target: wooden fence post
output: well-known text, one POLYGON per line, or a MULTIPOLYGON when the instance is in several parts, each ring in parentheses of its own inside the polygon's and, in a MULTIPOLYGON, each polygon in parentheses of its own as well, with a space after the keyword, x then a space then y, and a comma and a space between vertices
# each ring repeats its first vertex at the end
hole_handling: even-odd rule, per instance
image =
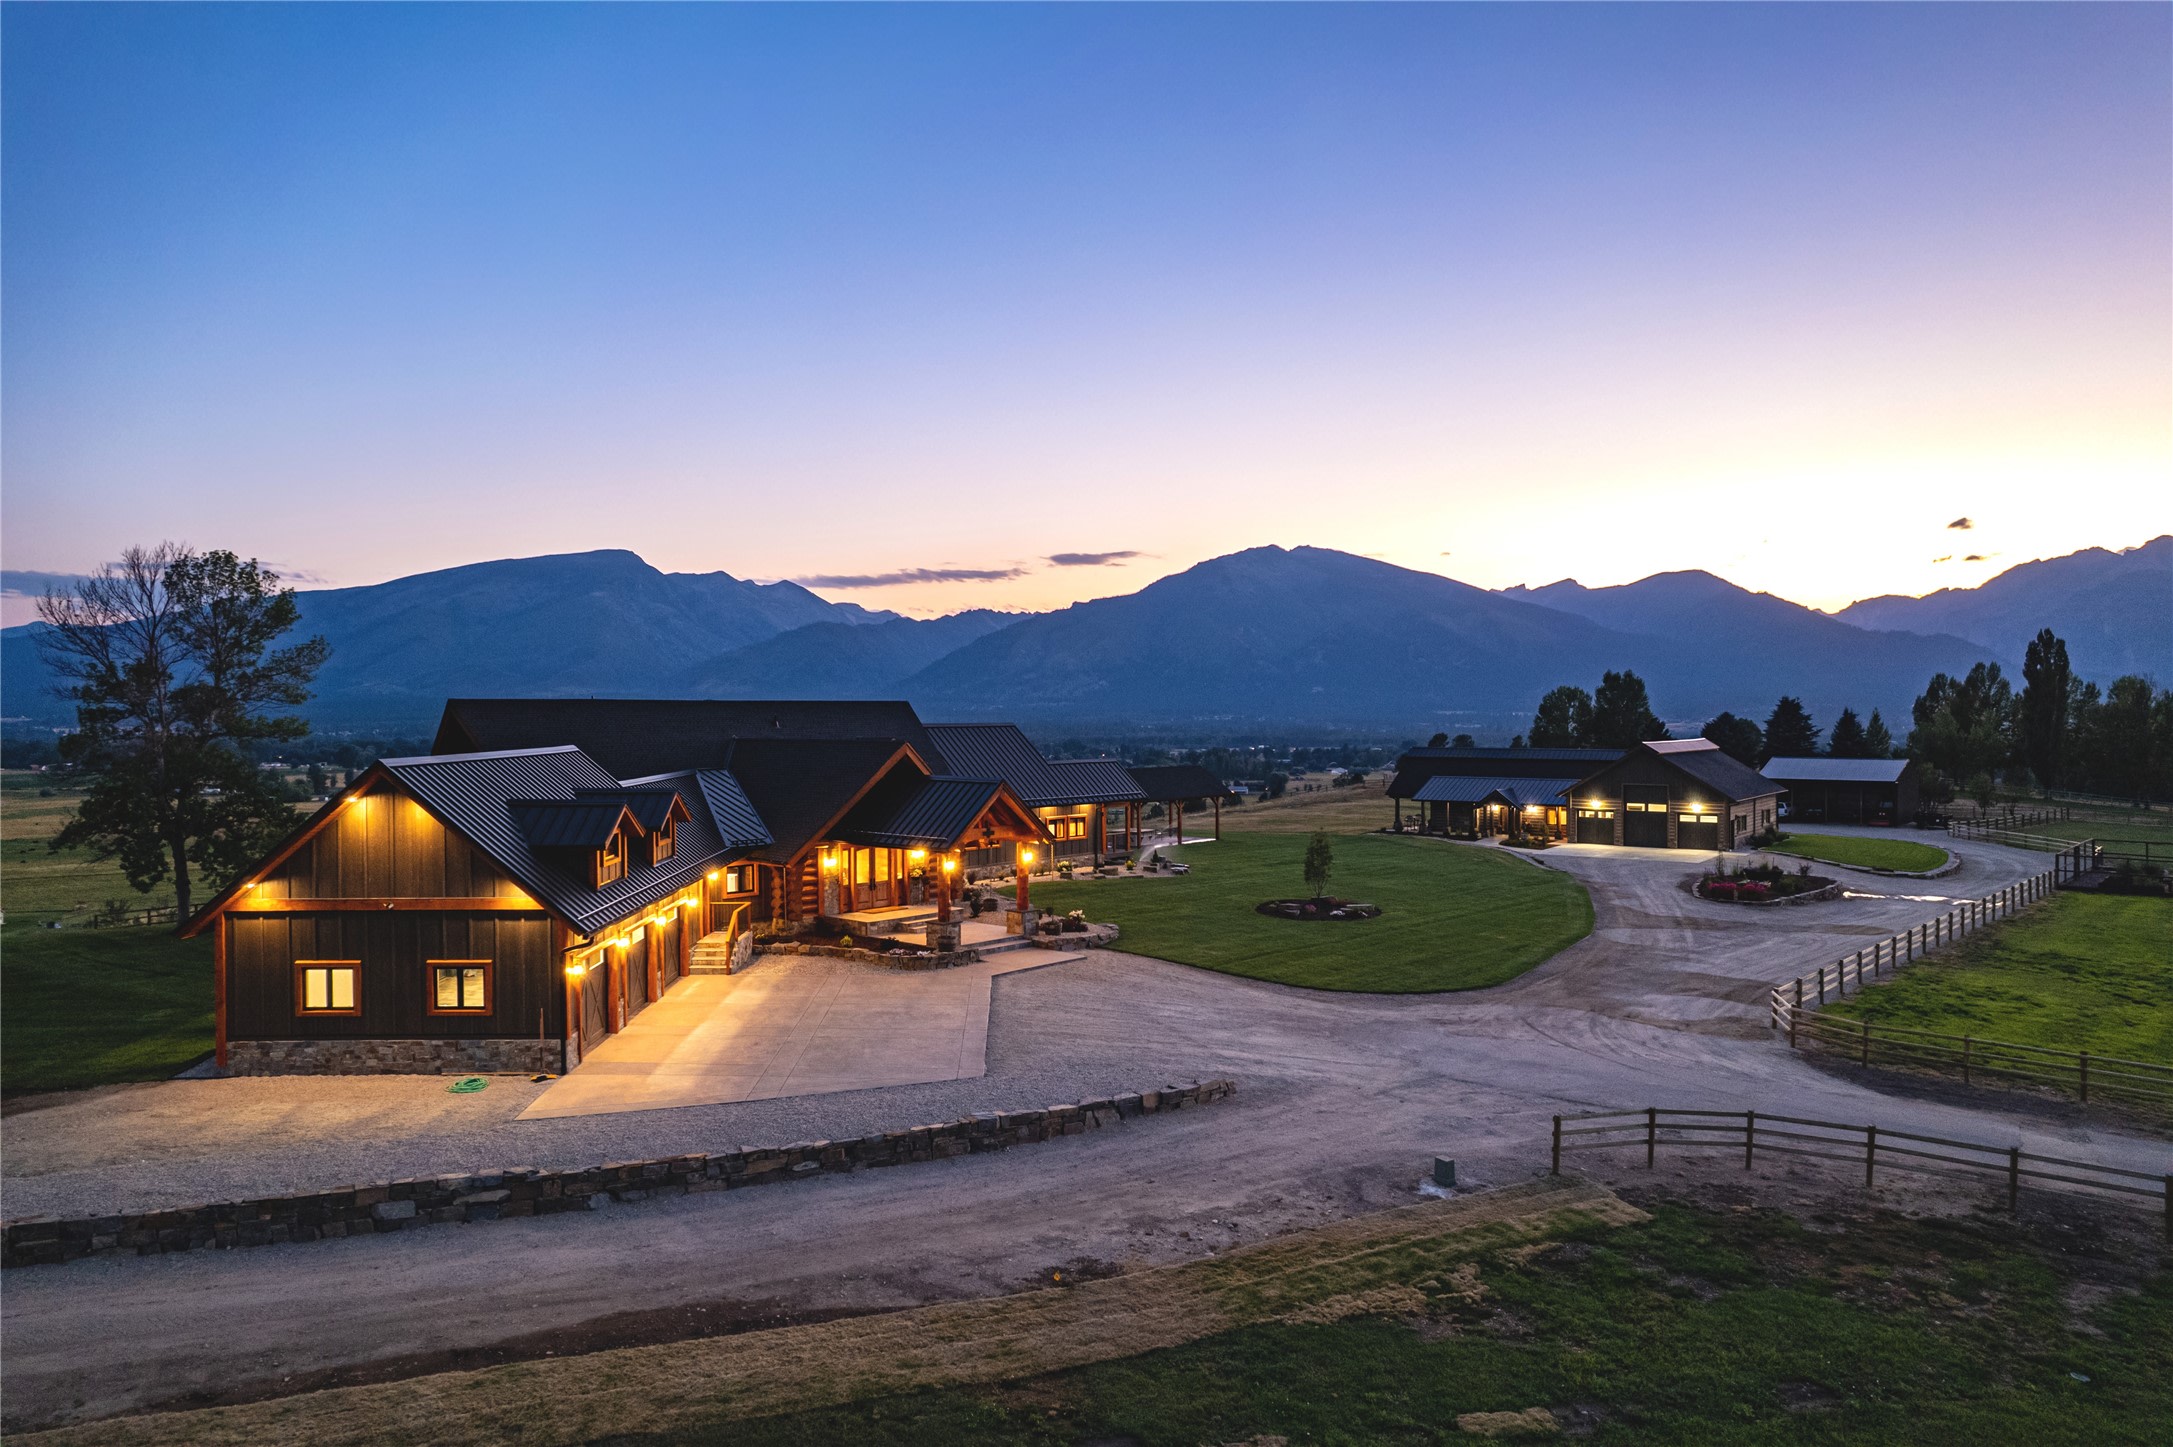
MULTIPOLYGON (((1752 1168, 1754 1156, 1755 1119, 1756 1115, 1755 1110, 1747 1110, 1745 1114, 1745 1138, 1744 1167, 1747 1171, 1752 1168)), ((2173 1200, 2173 1177, 2169 1177, 2169 1200, 2173 1200)))
POLYGON ((1789 1041, 1791 1049, 1797 1048, 1797 1023, 1804 1005, 1804 988, 1802 978, 1798 976, 1794 983, 1794 1003, 1789 1018, 1789 1041))
POLYGON ((2164 1187, 2165 1211, 2165 1231, 2169 1240, 2173 1240, 2173 1173, 2165 1176, 2164 1187))
POLYGON ((1647 1165, 1649 1170, 1654 1167, 1657 1141, 1657 1108, 1647 1107, 1647 1165))
POLYGON ((1822 1008, 1827 1002, 1826 993, 1826 972, 1825 967, 1821 966, 1818 975, 1819 1004, 1822 1008))
POLYGON ((1962 1069, 1965 1085, 1971 1084, 1971 1063, 1972 1037, 1965 1035, 1963 1039, 1962 1069))
POLYGON ((2009 1206, 2011 1214, 2018 1211, 2020 1176, 2020 1147, 2010 1147, 2008 1176, 2009 1190, 2009 1206))
POLYGON ((1552 1153, 1550 1175, 1560 1175, 1560 1158, 1562 1147, 1562 1116, 1554 1115, 1552 1127, 1552 1153))

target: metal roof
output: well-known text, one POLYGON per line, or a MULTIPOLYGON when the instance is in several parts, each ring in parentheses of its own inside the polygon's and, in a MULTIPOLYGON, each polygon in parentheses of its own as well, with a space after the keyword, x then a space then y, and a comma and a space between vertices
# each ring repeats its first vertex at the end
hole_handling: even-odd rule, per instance
POLYGON ((659 775, 680 770, 728 767, 735 742, 758 740, 887 740, 908 742, 937 768, 928 732, 910 705, 902 701, 458 698, 447 701, 432 752, 448 754, 574 744, 621 778, 659 775))
POLYGON ((1145 793, 1121 761, 1109 759, 1051 761, 1050 766, 1064 781, 1066 793, 1063 802, 1083 804, 1137 802, 1146 800, 1145 793))
POLYGON ((856 806, 833 834, 846 842, 873 847, 950 849, 959 843, 1005 786, 1001 780, 914 776, 891 787, 890 781, 856 806))
POLYGON ((772 843, 770 831, 737 779, 726 769, 691 770, 624 781, 629 788, 668 784, 690 800, 699 796, 722 843, 729 848, 751 848, 772 843))
POLYGON ((942 757, 929 762, 950 777, 1001 779, 1021 802, 1032 808, 1084 801, 1068 793, 1066 783, 1015 724, 929 724, 927 732, 942 757))
POLYGON ((1199 798, 1234 797, 1223 782, 1203 766, 1195 764, 1131 767, 1127 769, 1147 800, 1169 802, 1199 798))
POLYGON ((1404 760, 1449 759, 1496 759, 1513 761, 1543 759, 1596 762, 1610 762, 1621 757, 1625 750, 1600 748, 1539 748, 1426 746, 1409 749, 1399 758, 1399 768, 1404 760))
POLYGON ((512 800, 506 805, 531 849, 569 848, 602 849, 632 816, 622 802, 600 797, 550 801, 512 800))
POLYGON ((1479 777, 1439 775, 1425 781, 1412 797, 1418 802, 1449 802, 1482 803, 1496 798, 1517 808, 1533 805, 1558 806, 1566 802, 1572 782, 1557 778, 1479 777))
POLYGON ((1696 753, 1717 749, 1719 745, 1701 737, 1690 739, 1667 739, 1646 741, 1645 746, 1656 753, 1671 755, 1686 753, 1696 753))
POLYGON ((643 851, 633 851, 624 876, 600 888, 592 886, 584 859, 564 857, 548 846, 540 855, 516 812, 516 803, 573 810, 618 808, 607 796, 622 794, 620 783, 597 760, 573 746, 382 760, 383 770, 442 821, 470 840, 532 895, 583 933, 593 933, 688 886, 719 860, 742 856, 745 848, 727 845, 719 836, 705 803, 681 794, 689 810, 671 857, 660 864, 641 863, 643 851), (597 791, 585 798, 576 791, 597 791))
POLYGON ((1800 757, 1777 757, 1768 760, 1760 772, 1771 780, 1814 782, 1896 782, 1911 761, 1907 759, 1800 757))

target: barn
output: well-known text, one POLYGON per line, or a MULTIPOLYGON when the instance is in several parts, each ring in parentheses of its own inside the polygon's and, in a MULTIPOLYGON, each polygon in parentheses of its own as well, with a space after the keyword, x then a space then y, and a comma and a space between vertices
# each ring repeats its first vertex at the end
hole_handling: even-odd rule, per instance
POLYGON ((1792 822, 1892 826, 1913 821, 1920 806, 1917 764, 1912 760, 1887 758, 1777 757, 1766 761, 1761 774, 1789 794, 1787 816, 1792 822))

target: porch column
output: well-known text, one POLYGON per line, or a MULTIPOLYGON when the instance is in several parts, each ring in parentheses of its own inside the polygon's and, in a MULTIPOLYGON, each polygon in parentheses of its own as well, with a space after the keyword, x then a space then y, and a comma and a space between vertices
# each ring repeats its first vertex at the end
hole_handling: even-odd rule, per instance
POLYGON ((1019 845, 1015 850, 1017 861, 1016 888, 1016 907, 1023 914, 1029 907, 1029 872, 1033 856, 1032 849, 1019 845))

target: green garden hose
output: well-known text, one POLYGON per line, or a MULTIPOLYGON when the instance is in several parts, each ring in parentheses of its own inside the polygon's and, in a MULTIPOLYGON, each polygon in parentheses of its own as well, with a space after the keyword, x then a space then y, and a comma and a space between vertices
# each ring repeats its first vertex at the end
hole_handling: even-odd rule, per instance
POLYGON ((474 1093, 485 1089, 488 1084, 487 1078, 482 1076, 467 1076, 448 1086, 449 1093, 474 1093))

